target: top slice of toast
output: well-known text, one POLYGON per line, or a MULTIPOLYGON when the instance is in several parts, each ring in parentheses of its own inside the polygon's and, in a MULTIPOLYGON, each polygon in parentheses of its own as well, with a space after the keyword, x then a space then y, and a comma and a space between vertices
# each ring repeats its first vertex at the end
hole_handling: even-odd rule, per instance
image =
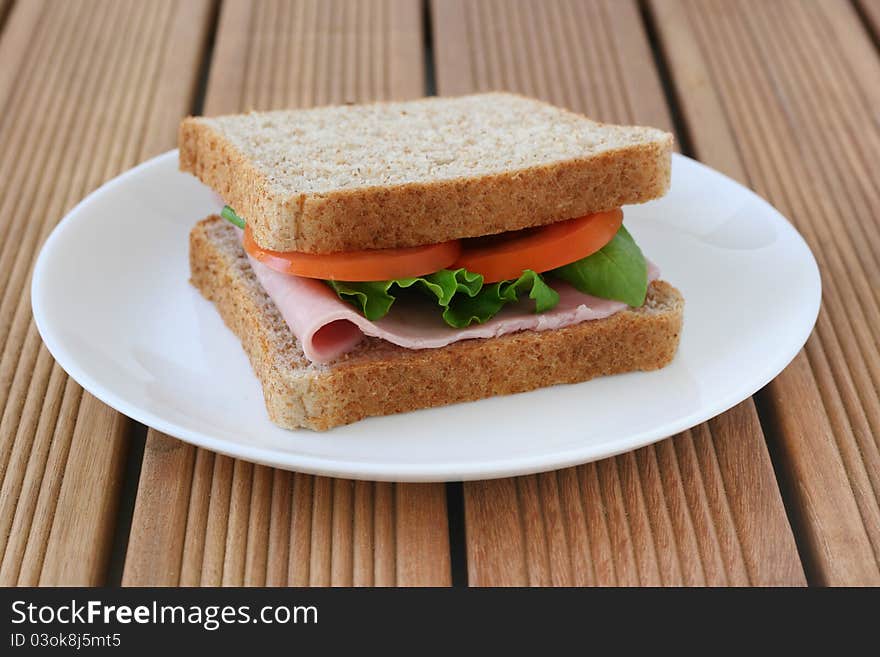
POLYGON ((317 253, 422 245, 543 225, 627 204, 644 202, 662 196, 669 187, 672 135, 657 129, 602 124, 542 102, 508 93, 489 93, 462 97, 252 113, 211 118, 189 117, 182 122, 179 133, 180 167, 216 190, 250 225, 255 241, 269 250, 317 253))

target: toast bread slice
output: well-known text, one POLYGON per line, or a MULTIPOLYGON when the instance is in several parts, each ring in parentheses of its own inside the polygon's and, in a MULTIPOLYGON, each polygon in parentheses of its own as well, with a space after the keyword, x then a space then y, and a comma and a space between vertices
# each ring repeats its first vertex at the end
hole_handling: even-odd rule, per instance
POLYGON ((672 134, 653 128, 606 125, 539 101, 508 93, 491 93, 451 98, 429 98, 416 101, 249 113, 212 118, 188 117, 181 123, 179 133, 179 165, 219 193, 249 224, 256 242, 268 250, 316 253, 417 246, 538 226, 660 197, 667 191, 670 181, 672 134))
POLYGON ((408 350, 376 338, 366 338, 355 350, 327 365, 311 363, 275 306, 259 284, 233 227, 214 215, 198 223, 190 233, 191 283, 208 299, 214 302, 227 326, 238 336, 262 385, 269 418, 281 427, 324 430, 365 418, 520 392, 561 383, 574 383, 604 375, 661 368, 672 360, 680 339, 684 302, 680 292, 664 281, 653 281, 643 307, 625 310, 607 318, 543 332, 525 331, 490 339, 465 340, 439 349, 408 350))

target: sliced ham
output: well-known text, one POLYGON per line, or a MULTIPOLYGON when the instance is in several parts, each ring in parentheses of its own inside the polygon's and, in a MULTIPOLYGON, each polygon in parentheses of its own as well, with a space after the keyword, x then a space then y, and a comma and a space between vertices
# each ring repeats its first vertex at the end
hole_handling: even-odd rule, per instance
MULTIPOLYGON (((377 321, 368 320, 348 303, 342 300, 324 282, 280 273, 251 258, 250 262, 261 285, 275 304, 294 335, 301 341, 306 357, 316 363, 328 363, 350 351, 366 336, 376 337, 408 349, 423 349, 443 347, 461 340, 494 337, 525 330, 543 331, 561 328, 589 320, 601 319, 627 308, 625 303, 602 299, 581 293, 567 283, 557 280, 553 281, 553 287, 560 295, 560 303, 550 311, 540 314, 533 313, 533 302, 527 299, 506 307, 486 323, 458 329, 447 326, 442 320, 439 306, 406 298, 396 300, 388 315, 377 321)), ((658 269, 649 262, 649 280, 655 280, 659 275, 658 269)))

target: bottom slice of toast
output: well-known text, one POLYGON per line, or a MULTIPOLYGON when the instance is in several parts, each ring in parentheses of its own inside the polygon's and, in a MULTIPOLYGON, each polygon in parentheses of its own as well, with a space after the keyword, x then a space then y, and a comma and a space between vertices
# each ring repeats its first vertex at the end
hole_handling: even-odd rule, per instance
POLYGON ((227 326, 238 336, 262 385, 269 418, 281 427, 323 430, 371 417, 532 390, 556 384, 582 382, 601 375, 662 368, 672 360, 679 344, 684 302, 679 291, 662 280, 651 283, 644 306, 622 311, 610 317, 543 332, 525 331, 496 338, 466 340, 438 349, 409 350, 375 338, 366 338, 357 348, 328 365, 313 364, 304 356, 301 346, 257 280, 233 227, 215 215, 199 222, 190 233, 191 282, 208 299, 214 302, 227 326))

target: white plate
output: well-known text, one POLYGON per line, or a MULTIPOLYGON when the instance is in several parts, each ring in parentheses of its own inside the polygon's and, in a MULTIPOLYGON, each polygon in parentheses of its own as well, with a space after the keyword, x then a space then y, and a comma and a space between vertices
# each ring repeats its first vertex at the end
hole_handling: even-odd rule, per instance
POLYGON ((644 250, 686 297, 685 323, 679 352, 671 365, 657 372, 627 374, 521 394, 362 421, 324 433, 280 430, 267 419, 260 387, 237 339, 224 325, 214 307, 188 284, 188 234, 195 221, 220 209, 211 190, 177 170, 177 153, 173 150, 145 163, 102 186, 69 213, 49 237, 36 263, 32 286, 33 313, 41 335, 55 359, 85 389, 120 412, 171 435, 209 449, 264 464, 318 474, 380 480, 424 481, 490 478, 548 470, 607 457, 657 441, 717 415, 751 395, 778 374, 800 350, 815 323, 820 301, 820 278, 814 258, 800 235, 774 208, 748 190, 700 163, 675 154, 671 192, 661 200, 625 209, 626 224, 644 250))

